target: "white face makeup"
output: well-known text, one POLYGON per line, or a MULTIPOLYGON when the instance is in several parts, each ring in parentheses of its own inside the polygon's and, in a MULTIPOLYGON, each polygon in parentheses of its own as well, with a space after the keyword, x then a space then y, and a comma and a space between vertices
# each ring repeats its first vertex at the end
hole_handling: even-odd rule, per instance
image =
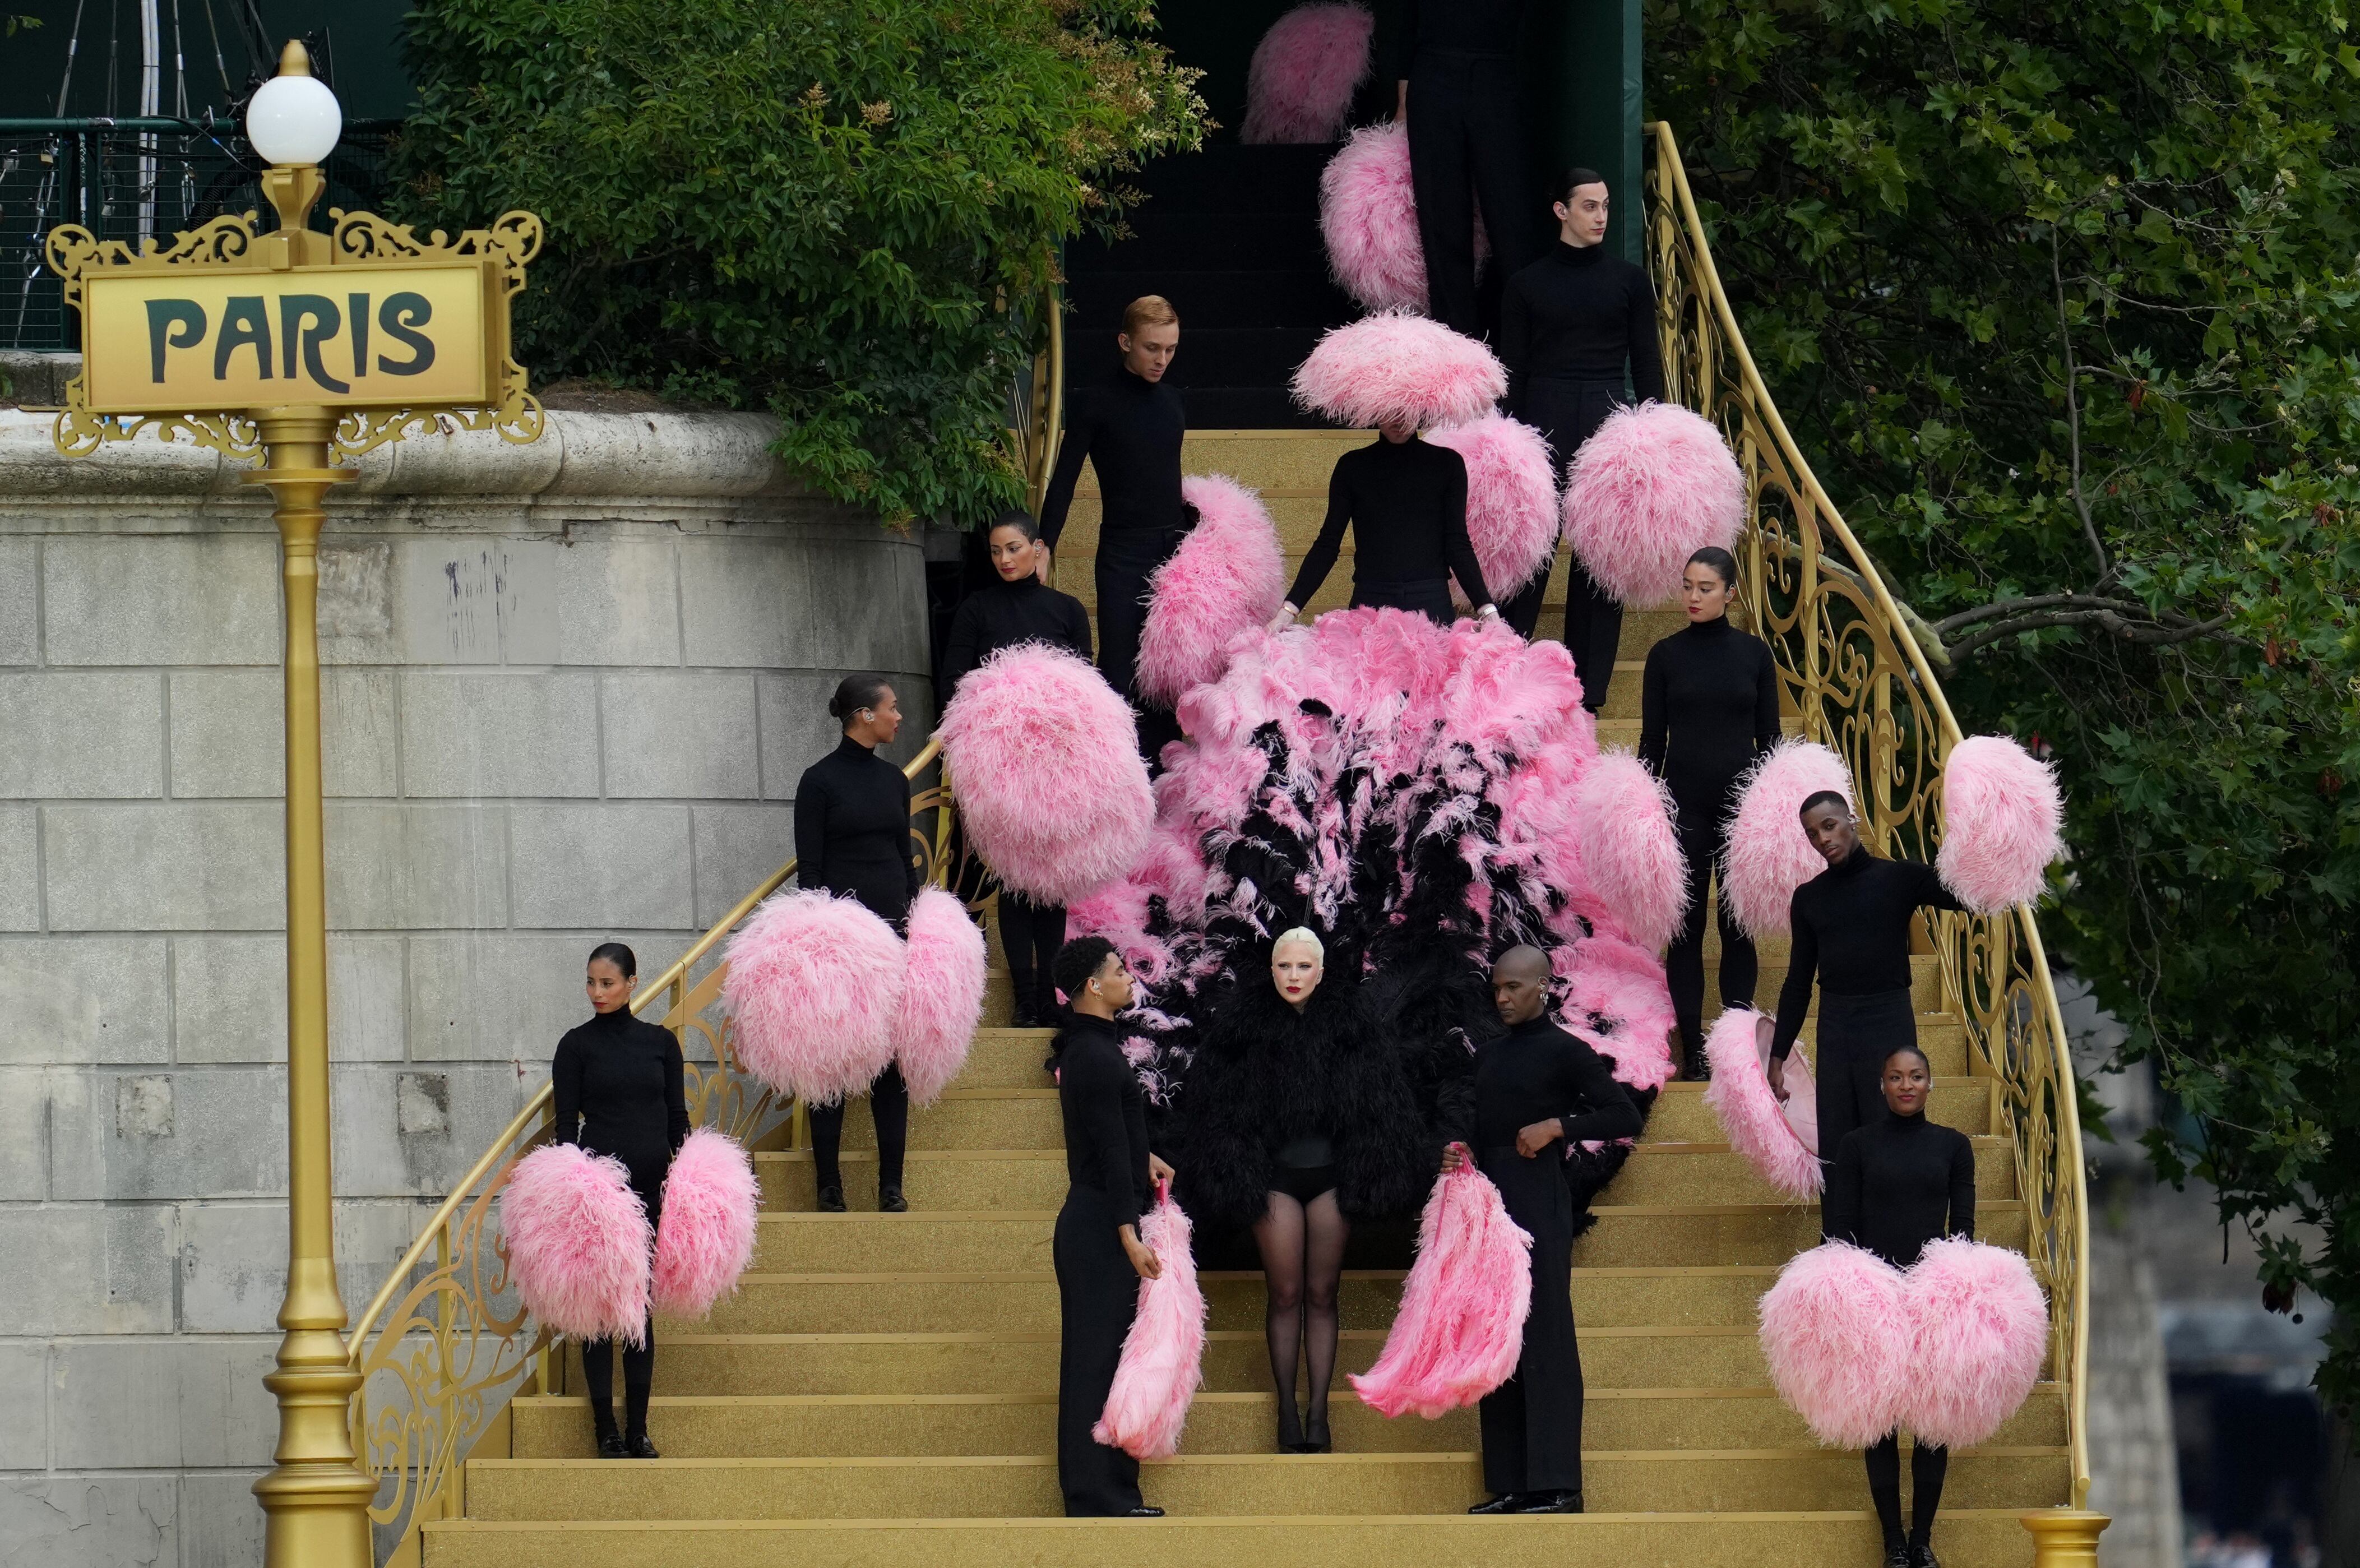
POLYGON ((1282 942, 1273 952, 1272 970, 1273 981, 1282 997, 1294 1005, 1301 1005, 1317 987, 1324 973, 1324 961, 1318 950, 1302 942, 1282 942))

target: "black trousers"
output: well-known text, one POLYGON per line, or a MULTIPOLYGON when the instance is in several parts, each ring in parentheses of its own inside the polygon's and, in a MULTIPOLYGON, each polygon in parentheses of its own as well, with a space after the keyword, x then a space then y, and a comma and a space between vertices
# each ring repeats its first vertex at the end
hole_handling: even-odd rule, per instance
POLYGON ((1830 1168, 1845 1135, 1888 1114, 1880 1086, 1884 1061, 1894 1049, 1917 1044, 1916 1017, 1910 992, 1906 989, 1862 995, 1820 994, 1814 1069, 1819 1154, 1823 1168, 1830 1168))
POLYGON ((1408 80, 1408 129, 1415 199, 1427 277, 1430 317, 1466 335, 1482 335, 1472 241, 1478 203, 1492 253, 1490 265, 1508 278, 1532 260, 1537 249, 1531 214, 1537 195, 1526 175, 1519 112, 1521 66, 1514 57, 1426 50, 1415 57, 1408 80))
MULTIPOLYGON (((585 1385, 599 1436, 614 1429, 613 1391, 614 1366, 617 1350, 622 1363, 626 1399, 625 1433, 633 1437, 646 1434, 656 1346, 650 1316, 643 1329, 643 1343, 637 1349, 613 1337, 583 1343, 581 1349, 585 1385)), ((646 1211, 652 1229, 661 1219, 662 1183, 669 1161, 663 1168, 632 1170, 631 1185, 646 1211)))
POLYGON ((1147 704, 1132 690, 1151 575, 1171 556, 1187 530, 1102 527, 1095 564, 1099 670, 1109 685, 1131 703, 1138 718, 1141 749, 1153 770, 1164 743, 1180 737, 1179 728, 1170 710, 1147 704))
POLYGON ((1562 1172, 1566 1146, 1557 1141, 1526 1160, 1511 1146, 1485 1148, 1478 1156, 1480 1169, 1498 1186, 1510 1218, 1531 1235, 1531 1303, 1515 1374, 1479 1404, 1485 1487, 1495 1494, 1582 1489, 1581 1442, 1584 1388, 1569 1291, 1574 1205, 1562 1172))
MULTIPOLYGON (((1708 884, 1716 873, 1725 843, 1725 821, 1733 791, 1726 786, 1710 804, 1678 801, 1678 834, 1687 866, 1688 913, 1665 958, 1667 981, 1684 1050, 1690 1058, 1700 1056, 1703 1039, 1701 1018, 1705 982, 1703 952, 1708 884)), ((1731 916, 1725 897, 1715 896, 1714 914, 1721 947, 1720 968, 1721 996, 1725 1006, 1752 1006, 1758 978, 1758 958, 1753 941, 1731 916)))
MULTIPOLYGON (((902 1183, 907 1140, 909 1094, 897 1065, 889 1063, 866 1093, 878 1137, 880 1188, 899 1189, 902 1183)), ((822 1189, 841 1188, 840 1148, 847 1102, 840 1101, 832 1105, 812 1104, 809 1110, 817 1185, 822 1189)))
POLYGON ((1066 911, 1061 906, 1040 905, 1003 886, 999 894, 998 917, 1003 949, 1018 1003, 1040 1006, 1051 1001, 1049 978, 1055 955, 1065 939, 1066 911))
MULTIPOLYGON (((1557 378, 1544 371, 1530 375, 1524 392, 1524 419, 1541 432, 1549 444, 1561 475, 1585 443, 1615 410, 1628 402, 1623 383, 1557 378)), ((1595 715, 1604 706, 1619 648, 1622 607, 1596 584, 1577 555, 1568 565, 1564 640, 1582 685, 1584 707, 1595 715)), ((1537 622, 1546 582, 1546 573, 1502 609, 1504 617, 1528 638, 1537 622)))
POLYGON ((1112 1208, 1096 1189, 1074 1185, 1061 1209, 1054 1230, 1053 1258, 1060 1297, 1061 1335, 1057 1430, 1058 1473, 1066 1517, 1120 1517, 1141 1506, 1138 1461, 1119 1449, 1099 1443, 1090 1435, 1104 1409, 1137 1307, 1139 1278, 1121 1245, 1112 1208))
POLYGON ((1349 604, 1351 608, 1392 608, 1422 614, 1447 630, 1455 620, 1455 610, 1450 598, 1448 579, 1391 580, 1368 581, 1356 579, 1349 604))

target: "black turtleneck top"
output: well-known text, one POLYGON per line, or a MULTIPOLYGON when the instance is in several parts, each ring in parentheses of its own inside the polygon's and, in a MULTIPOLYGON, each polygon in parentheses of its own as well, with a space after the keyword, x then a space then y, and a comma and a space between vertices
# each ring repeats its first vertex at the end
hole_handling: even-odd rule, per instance
POLYGON ((1359 583, 1435 582, 1455 576, 1477 609, 1491 601, 1466 528, 1467 480, 1465 463, 1457 452, 1414 436, 1396 444, 1381 435, 1372 444, 1345 453, 1333 468, 1327 517, 1287 598, 1297 608, 1306 608, 1338 559, 1346 525, 1352 526, 1355 546, 1354 579, 1359 583))
POLYGON ((621 1159, 639 1187, 657 1188, 690 1129, 684 1092, 683 1055, 676 1036, 663 1026, 637 1018, 627 1008, 597 1015, 564 1034, 557 1047, 552 1068, 556 1141, 621 1159))
POLYGON ((1779 736, 1778 685, 1772 652, 1762 640, 1732 626, 1726 615, 1691 624, 1651 646, 1644 665, 1639 759, 1666 782, 1685 818, 1710 821, 1721 813, 1731 784, 1779 736))
POLYGON ((1808 1014, 1815 974, 1823 994, 1858 996, 1907 989, 1911 983, 1909 955, 1910 918, 1920 906, 1956 911, 1964 907, 1940 882, 1933 867, 1918 861, 1877 858, 1861 847, 1796 891, 1789 907, 1792 935, 1788 971, 1780 994, 1772 1053, 1780 1059, 1787 1056, 1808 1014))
POLYGON ((835 751, 804 771, 794 798, 794 834, 801 887, 851 895, 898 929, 921 885, 910 836, 910 787, 901 769, 847 735, 835 751))
POLYGON ((1525 6, 1524 0, 1406 0, 1394 48, 1394 79, 1406 79, 1417 54, 1427 51, 1494 56, 1513 55, 1520 50, 1525 6))
POLYGON ((1628 363, 1631 386, 1638 400, 1663 400, 1665 388, 1653 287, 1644 269, 1608 253, 1605 244, 1579 247, 1558 241, 1545 257, 1519 270, 1508 281, 1502 293, 1499 351, 1510 378, 1508 411, 1523 418, 1533 378, 1546 378, 1622 384, 1628 363))
POLYGON ((1168 377, 1153 384, 1119 365, 1100 387, 1076 388, 1067 400, 1065 433, 1041 514, 1043 539, 1054 551, 1061 535, 1086 456, 1095 468, 1102 500, 1101 532, 1174 530, 1183 527, 1181 452, 1187 422, 1180 390, 1168 377))
POLYGON ((1052 588, 1029 575, 1015 581, 998 580, 960 601, 946 641, 941 690, 946 697, 955 694, 959 681, 998 650, 1035 641, 1070 651, 1087 663, 1093 655, 1089 615, 1076 598, 1052 588))
POLYGON ((1563 1135, 1553 1147, 1561 1159, 1564 1144, 1638 1136, 1644 1125, 1638 1110, 1605 1062, 1588 1044, 1558 1026, 1545 1013, 1479 1046, 1475 1056, 1473 1124, 1469 1142, 1474 1152, 1513 1146, 1522 1127, 1556 1117, 1563 1123, 1563 1135))
POLYGON ((1113 1022, 1077 1012, 1059 1034, 1052 1064, 1056 1073, 1070 1184, 1102 1197, 1116 1226, 1136 1224, 1150 1198, 1144 1097, 1138 1078, 1121 1051, 1120 1035, 1113 1022))
POLYGON ((1972 1143, 1958 1130, 1928 1121, 1922 1112, 1906 1118, 1887 1115, 1847 1134, 1836 1156, 1827 1184, 1823 1215, 1824 1235, 1864 1247, 1899 1268, 1913 1266, 1928 1242, 1947 1235, 1972 1238, 1974 1233, 1975 1176, 1972 1143))

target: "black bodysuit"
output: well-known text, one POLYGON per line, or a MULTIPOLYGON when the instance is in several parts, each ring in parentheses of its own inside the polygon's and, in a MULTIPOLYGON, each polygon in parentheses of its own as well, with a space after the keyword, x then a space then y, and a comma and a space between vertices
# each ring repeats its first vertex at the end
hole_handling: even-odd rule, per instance
MULTIPOLYGON (((1605 244, 1576 247, 1560 240, 1542 258, 1513 275, 1502 293, 1500 356, 1510 376, 1509 411, 1552 434, 1548 409, 1538 406, 1533 395, 1536 380, 1606 383, 1621 391, 1627 370, 1632 392, 1639 401, 1663 400, 1665 388, 1654 291, 1644 269, 1610 253, 1605 244)), ((1560 464, 1570 461, 1574 449, 1561 446, 1556 454, 1560 464)))
POLYGON ((1975 1173, 1972 1142, 1956 1129, 1931 1122, 1921 1112, 1907 1117, 1887 1116, 1862 1126, 1846 1135, 1829 1177, 1822 1223, 1828 1238, 1857 1244, 1902 1269, 1915 1265, 1928 1242, 1945 1236, 1974 1235, 1975 1173))
POLYGON ((956 611, 946 642, 941 690, 945 698, 955 694, 959 682, 997 651, 1032 641, 1067 650, 1087 662, 1093 656, 1089 615, 1076 598, 1049 587, 1029 575, 1013 582, 997 581, 963 599, 956 611))
POLYGON ((597 1015, 562 1036, 552 1062, 552 1078, 555 1115, 554 1140, 621 1160, 653 1220, 660 1207, 661 1185, 671 1161, 691 1130, 684 1097, 683 1063, 678 1039, 668 1028, 634 1017, 627 1008, 597 1015))
POLYGON ((1459 454, 1415 437, 1397 444, 1381 437, 1371 444, 1345 453, 1333 467, 1327 516, 1287 598, 1299 608, 1306 608, 1337 561, 1347 524, 1354 531, 1356 604, 1375 604, 1423 610, 1446 623, 1450 618, 1447 579, 1455 576, 1473 605, 1491 602, 1466 529, 1467 473, 1459 454))
POLYGON ((1153 384, 1118 365, 1099 386, 1075 389, 1066 401, 1065 433, 1042 510, 1042 539, 1054 550, 1062 535, 1085 458, 1094 466, 1102 499, 1101 535, 1179 530, 1183 526, 1181 448, 1187 424, 1181 392, 1169 377, 1153 384))
POLYGON ((794 826, 799 883, 804 888, 850 894, 898 930, 921 884, 912 850, 909 783, 900 768, 847 735, 834 751, 804 771, 794 799, 794 826))
POLYGON ((1920 906, 1956 911, 1964 907, 1940 882, 1933 867, 1918 861, 1875 858, 1862 844, 1843 861, 1796 890, 1791 905, 1792 943, 1788 971, 1781 992, 1772 1052, 1781 1059, 1789 1053, 1808 1012, 1815 975, 1823 998, 1873 996, 1907 991, 1912 982, 1909 951, 1910 918, 1920 906))

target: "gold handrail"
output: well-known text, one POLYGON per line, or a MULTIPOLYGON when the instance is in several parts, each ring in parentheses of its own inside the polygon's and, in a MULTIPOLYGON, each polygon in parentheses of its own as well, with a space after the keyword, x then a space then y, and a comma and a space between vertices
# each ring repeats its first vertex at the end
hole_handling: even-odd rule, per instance
MULTIPOLYGON (((1939 768, 1961 731, 1907 619, 1796 444, 1760 374, 1721 283, 1671 126, 1651 124, 1646 220, 1669 396, 1719 424, 1748 476, 1751 524, 1742 542, 1743 599, 1775 653, 1783 682, 1809 734, 1841 751, 1852 769, 1872 842, 1931 860, 1940 839, 1939 768)), ((1993 917, 1942 915, 1931 927, 1947 994, 1963 1019, 1980 1072, 1993 1080, 1999 1118, 2014 1145, 2032 1262, 2049 1287, 2055 1326, 2053 1371, 2067 1391, 2071 1507, 2084 1506, 2090 1484, 2087 1429, 2088 1212, 2077 1095, 2065 1032, 2038 927, 2027 906, 1993 917)))
MULTIPOLYGON (((554 1387, 551 1339, 514 1298, 504 1239, 497 1234, 496 1201, 520 1158, 547 1136, 553 1111, 553 1091, 544 1084, 437 1207, 350 1332, 350 1364, 363 1380, 350 1405, 355 1447, 381 1488, 372 1513, 383 1563, 414 1568, 420 1558, 420 1529, 429 1519, 464 1512, 464 1461, 484 1439, 505 1433, 508 1399, 528 1376, 545 1393, 554 1387), (402 1398, 372 1399, 371 1383, 398 1389, 402 1398)), ((727 1022, 705 1015, 717 1001, 727 963, 691 985, 692 970, 797 869, 792 859, 754 888, 632 999, 634 1014, 664 1000, 663 1024, 679 1035, 694 1028, 710 1045, 714 1061, 687 1063, 692 1121, 721 1126, 749 1143, 777 1129, 791 1109, 735 1070, 727 1022)), ((946 773, 912 796, 912 831, 926 880, 940 885, 985 888, 955 833, 955 806, 946 773)), ((937 737, 901 770, 913 783, 942 759, 937 737)))

